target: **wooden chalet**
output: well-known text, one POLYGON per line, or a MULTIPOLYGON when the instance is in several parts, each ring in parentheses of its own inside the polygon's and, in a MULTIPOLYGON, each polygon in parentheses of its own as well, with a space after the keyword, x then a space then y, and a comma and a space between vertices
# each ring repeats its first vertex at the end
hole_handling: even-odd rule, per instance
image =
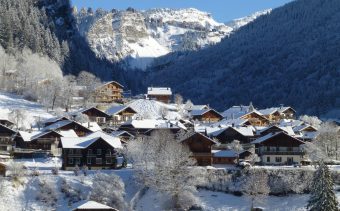
POLYGON ((303 159, 304 154, 301 148, 304 142, 298 139, 291 136, 284 132, 279 132, 277 133, 271 133, 259 138, 252 142, 252 144, 255 144, 256 153, 260 156, 262 164, 277 165, 290 165, 300 163, 303 159))
POLYGON ((10 157, 10 153, 13 151, 13 147, 15 144, 15 142, 13 140, 15 136, 16 132, 10 128, 4 125, 0 124, 0 154, 3 159, 8 158, 10 157))
POLYGON ((241 144, 248 144, 252 141, 254 140, 254 132, 252 127, 241 127, 235 126, 237 127, 230 127, 224 128, 210 134, 210 136, 214 137, 218 139, 220 143, 225 144, 231 143, 232 141, 236 140, 240 141, 241 144))
POLYGON ((220 121, 223 117, 221 114, 213 109, 207 109, 203 110, 193 110, 190 112, 190 116, 191 114, 193 120, 203 122, 209 123, 212 122, 216 122, 220 121))
POLYGON ((63 120, 50 125, 44 128, 43 127, 43 131, 48 131, 52 130, 57 132, 61 131, 65 131, 74 130, 76 134, 80 137, 85 136, 93 132, 93 131, 86 127, 74 121, 68 120, 63 120))
POLYGON ((317 138, 318 133, 316 128, 310 125, 306 124, 302 124, 300 125, 293 128, 295 129, 293 129, 296 135, 296 137, 303 141, 312 141, 317 138))
POLYGON ((81 109, 81 110, 74 112, 71 113, 74 119, 80 113, 88 116, 91 123, 92 122, 96 122, 101 125, 104 125, 109 120, 111 116, 108 114, 102 111, 95 107, 91 107, 89 108, 81 109))
POLYGON ((200 166, 208 166, 212 165, 213 160, 212 153, 211 149, 213 145, 217 144, 215 141, 204 135, 200 133, 195 132, 191 132, 193 133, 184 138, 180 141, 183 144, 187 145, 193 154, 193 157, 197 160, 197 164, 200 166))
POLYGON ((296 111, 291 107, 287 107, 281 106, 278 108, 278 112, 279 111, 281 115, 281 119, 295 119, 296 117, 296 111))
POLYGON ((237 163, 238 159, 238 153, 233 150, 214 150, 213 153, 213 164, 226 164, 233 165, 237 163))
POLYGON ((249 123, 253 126, 267 126, 270 122, 267 118, 257 111, 252 111, 248 113, 241 116, 240 118, 249 120, 249 123))
POLYGON ((128 106, 113 106, 106 110, 106 112, 110 117, 110 125, 119 125, 125 122, 132 120, 134 115, 138 113, 130 107, 128 106))
POLYGON ((39 131, 30 133, 22 131, 19 131, 16 135, 14 139, 16 146, 14 151, 14 155, 16 158, 35 157, 36 153, 40 154, 44 154, 56 156, 60 156, 61 154, 60 141, 61 137, 71 137, 78 138, 77 134, 72 130, 55 132, 57 131, 39 131))
POLYGON ((283 126, 272 125, 274 126, 270 126, 263 129, 257 132, 260 133, 257 135, 262 136, 264 136, 271 133, 284 132, 288 134, 289 135, 294 136, 295 134, 292 128, 293 127, 288 126, 282 127, 283 126))
POLYGON ((116 168, 117 164, 117 149, 121 149, 122 145, 120 139, 116 137, 111 136, 102 132, 96 132, 86 137, 70 138, 61 137, 62 155, 62 168, 65 170, 70 170, 74 169, 76 165, 80 167, 85 166, 92 170, 97 169, 112 169, 116 168))
POLYGON ((267 108, 269 109, 264 109, 257 111, 259 112, 271 122, 277 122, 281 120, 281 114, 277 108, 267 108))
POLYGON ((118 102, 122 101, 123 88, 124 88, 122 85, 115 81, 111 81, 111 82, 106 83, 96 88, 94 96, 96 104, 97 103, 109 103, 118 102))
POLYGON ((171 88, 167 87, 148 87, 147 94, 148 99, 155 100, 165 103, 169 103, 171 102, 172 94, 171 88))

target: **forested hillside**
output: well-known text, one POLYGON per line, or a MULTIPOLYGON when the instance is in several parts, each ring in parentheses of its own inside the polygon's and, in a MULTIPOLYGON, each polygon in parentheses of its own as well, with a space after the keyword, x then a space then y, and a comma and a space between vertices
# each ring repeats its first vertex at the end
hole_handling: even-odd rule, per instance
POLYGON ((234 104, 248 104, 251 100, 257 107, 263 107, 281 104, 291 105, 299 111, 303 111, 310 114, 322 114, 340 107, 340 21, 340 5, 338 0, 298 0, 276 9, 269 14, 260 17, 253 22, 241 28, 219 44, 204 50, 190 53, 174 63, 169 63, 167 57, 163 58, 164 63, 160 65, 162 59, 158 61, 157 66, 150 74, 146 84, 165 85, 173 87, 175 91, 180 93, 196 102, 208 103, 219 109, 223 109, 234 104))

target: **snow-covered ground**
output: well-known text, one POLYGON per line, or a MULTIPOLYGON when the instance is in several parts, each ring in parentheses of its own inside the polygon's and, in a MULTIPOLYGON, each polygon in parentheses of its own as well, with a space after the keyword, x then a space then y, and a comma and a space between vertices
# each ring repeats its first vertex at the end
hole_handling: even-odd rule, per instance
POLYGON ((24 128, 29 128, 33 125, 34 125, 36 121, 53 117, 53 116, 46 111, 40 104, 26 100, 21 97, 14 94, 4 93, 5 92, 0 92, 0 119, 8 119, 9 115, 10 112, 17 109, 21 109, 21 110, 25 111, 25 119, 22 126, 26 127, 24 128))
MULTIPOLYGON (((29 171, 37 168, 40 173, 40 177, 28 176, 23 179, 23 185, 14 185, 12 181, 6 180, 4 186, 5 186, 3 194, 0 201, 0 211, 29 210, 33 210, 42 211, 47 209, 36 199, 39 192, 39 178, 41 179, 53 181, 56 188, 58 197, 57 206, 57 211, 64 211, 69 210, 72 205, 68 203, 68 200, 60 190, 61 180, 64 179, 70 184, 80 190, 82 197, 86 198, 90 194, 93 177, 98 171, 89 171, 87 177, 79 176, 74 176, 73 171, 59 171, 59 175, 52 175, 51 169, 56 166, 61 167, 60 159, 53 158, 42 159, 24 159, 15 161, 22 163, 27 167, 29 171)), ((130 168, 118 170, 101 170, 102 173, 114 173, 121 177, 125 185, 125 200, 128 202, 134 201, 134 209, 140 211, 145 211, 162 210, 162 206, 169 198, 152 190, 147 190, 140 198, 135 195, 141 190, 141 186, 137 184, 134 175, 134 170, 130 168)), ((251 202, 250 198, 246 196, 237 196, 230 194, 200 189, 196 194, 200 200, 203 210, 210 211, 236 211, 249 210, 251 202)), ((255 206, 262 207, 266 210, 278 210, 282 211, 299 210, 304 210, 309 196, 308 194, 294 194, 287 196, 269 196, 260 201, 255 202, 255 206)), ((340 166, 332 166, 332 170, 338 170, 340 166)), ((340 192, 335 192, 339 201, 340 201, 340 192)))

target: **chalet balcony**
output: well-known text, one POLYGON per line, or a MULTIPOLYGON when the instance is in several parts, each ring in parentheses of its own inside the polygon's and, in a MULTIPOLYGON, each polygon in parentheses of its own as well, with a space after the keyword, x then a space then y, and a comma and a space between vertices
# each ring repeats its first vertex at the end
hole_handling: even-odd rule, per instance
POLYGON ((67 156, 70 157, 81 157, 84 156, 80 153, 68 153, 67 156))
POLYGON ((304 155, 304 153, 300 151, 263 151, 258 154, 262 155, 304 155))
POLYGON ((200 156, 204 157, 207 156, 212 156, 212 153, 193 153, 193 156, 199 157, 200 156))

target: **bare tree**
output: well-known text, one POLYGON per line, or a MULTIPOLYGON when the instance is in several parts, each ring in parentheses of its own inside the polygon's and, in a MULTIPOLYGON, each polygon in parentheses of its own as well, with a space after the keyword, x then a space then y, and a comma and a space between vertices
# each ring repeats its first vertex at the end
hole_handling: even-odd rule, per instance
POLYGON ((300 116, 299 119, 304 122, 314 127, 319 128, 319 126, 320 126, 322 122, 318 117, 314 116, 302 115, 304 116, 300 116))
POLYGON ((16 129, 20 129, 18 128, 23 127, 23 122, 26 118, 26 112, 24 110, 20 109, 16 109, 12 111, 9 114, 9 120, 13 122, 15 126, 16 129))
POLYGON ((86 107, 88 104, 93 102, 94 100, 94 93, 97 87, 100 86, 101 83, 99 79, 94 75, 86 71, 81 71, 77 78, 77 82, 79 86, 80 85, 84 87, 81 94, 84 99, 84 106, 86 107))
POLYGON ((336 125, 329 122, 325 122, 323 123, 322 123, 318 131, 318 135, 315 142, 323 151, 327 156, 329 158, 338 160, 340 155, 340 128, 336 125))
POLYGON ((260 169, 254 170, 256 169, 252 169, 248 170, 245 170, 244 174, 242 177, 241 186, 242 184, 242 192, 249 196, 250 197, 252 202, 251 206, 251 210, 253 210, 255 201, 259 201, 262 197, 268 195, 270 191, 270 189, 268 183, 268 176, 265 172, 264 170, 260 169))
POLYGON ((178 107, 182 105, 183 103, 183 97, 179 94, 175 94, 174 98, 175 104, 177 104, 178 107))
MULTIPOLYGON (((185 206, 180 202, 180 193, 192 193, 196 191, 195 185, 199 182, 197 177, 195 176, 197 173, 194 168, 189 168, 196 164, 195 160, 191 158, 192 154, 188 147, 177 142, 171 132, 165 131, 156 131, 149 137, 139 138, 128 143, 128 153, 129 157, 133 163, 133 166, 136 170, 139 181, 146 186, 154 189, 160 192, 169 194, 172 198, 175 207, 181 207, 185 206)), ((192 205, 186 204, 187 207, 192 205)))

